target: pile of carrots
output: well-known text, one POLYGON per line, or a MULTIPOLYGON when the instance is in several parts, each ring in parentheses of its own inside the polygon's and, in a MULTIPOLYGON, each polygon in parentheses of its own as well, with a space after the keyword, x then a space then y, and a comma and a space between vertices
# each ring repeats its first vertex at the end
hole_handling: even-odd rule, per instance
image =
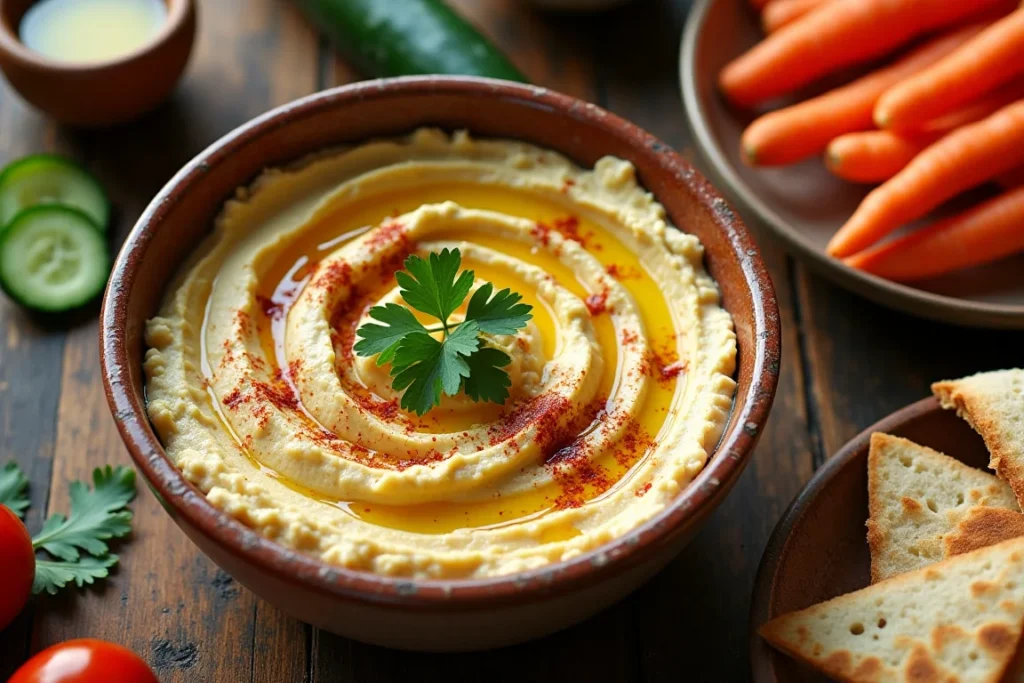
POLYGON ((878 184, 828 243, 827 252, 851 266, 896 281, 915 281, 986 263, 1024 250, 1024 6, 1017 0, 753 0, 768 37, 723 68, 718 82, 725 96, 738 107, 757 108, 794 93, 839 70, 885 59, 883 65, 853 81, 818 96, 761 115, 744 132, 741 143, 743 159, 752 166, 780 166, 823 154, 827 168, 842 179, 878 184), (891 235, 964 191, 989 183, 997 183, 1001 193, 964 212, 895 238, 891 235))

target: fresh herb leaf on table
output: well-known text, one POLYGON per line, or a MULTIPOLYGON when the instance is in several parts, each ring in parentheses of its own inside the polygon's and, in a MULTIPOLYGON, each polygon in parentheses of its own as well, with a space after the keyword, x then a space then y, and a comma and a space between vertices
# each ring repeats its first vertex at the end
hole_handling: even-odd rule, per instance
POLYGON ((353 348, 358 356, 368 357, 377 355, 377 365, 391 363, 392 387, 403 392, 401 406, 422 415, 440 403, 442 394, 455 395, 462 389, 474 400, 504 403, 511 381, 504 369, 512 360, 506 353, 487 344, 486 334, 511 334, 525 326, 532 316, 532 306, 520 303, 522 296, 505 289, 493 294, 493 284, 485 283, 471 297, 464 320, 458 323, 448 320, 466 299, 475 279, 474 271, 460 271, 461 255, 458 249, 445 249, 438 253, 430 253, 426 259, 412 254, 404 263, 405 270, 395 274, 402 297, 409 306, 438 320, 440 325, 427 329, 408 308, 392 303, 372 307, 368 315, 377 322, 368 322, 357 330, 358 341, 353 348), (433 337, 435 333, 443 334, 440 340, 433 337))
POLYGON ((79 587, 89 584, 93 584, 95 580, 107 577, 109 573, 109 568, 117 564, 118 556, 114 554, 109 554, 101 558, 89 557, 83 557, 74 562, 42 560, 37 559, 35 576, 33 581, 32 592, 38 594, 44 591, 52 595, 72 581, 79 587))
POLYGON ((15 461, 10 461, 0 471, 0 504, 4 505, 14 512, 18 517, 24 517, 25 510, 29 507, 30 501, 27 491, 29 483, 15 461))
MULTIPOLYGON (((79 587, 108 576, 109 568, 118 563, 118 556, 110 553, 106 541, 130 534, 132 514, 126 507, 136 494, 135 473, 130 467, 106 467, 93 470, 93 488, 80 481, 71 482, 69 489, 71 502, 68 517, 56 512, 45 521, 42 529, 32 540, 33 550, 44 551, 56 558, 52 560, 37 557, 32 592, 54 594, 72 581, 79 587)), ((15 462, 10 462, 0 470, 0 503, 10 507, 16 514, 23 513, 30 503, 26 492, 28 481, 15 462)))
POLYGON ((78 481, 70 483, 69 492, 71 500, 69 517, 56 513, 46 520, 41 531, 33 539, 33 545, 67 562, 74 562, 80 558, 79 548, 98 558, 110 552, 105 540, 126 536, 131 530, 132 513, 125 508, 135 495, 135 471, 126 467, 113 468, 107 467, 94 470, 93 476, 94 489, 90 490, 84 482, 78 481))

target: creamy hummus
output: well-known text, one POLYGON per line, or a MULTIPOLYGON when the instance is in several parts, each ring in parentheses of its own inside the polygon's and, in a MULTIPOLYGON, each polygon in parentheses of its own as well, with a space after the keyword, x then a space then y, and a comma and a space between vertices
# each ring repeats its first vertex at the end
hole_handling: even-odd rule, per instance
POLYGON ((638 185, 629 162, 606 156, 588 172, 553 152, 525 144, 422 129, 408 138, 325 153, 289 168, 268 170, 225 205, 213 232, 171 285, 160 313, 147 324, 147 410, 171 458, 216 506, 272 539, 335 564, 395 576, 451 578, 501 575, 565 560, 627 533, 662 510, 701 471, 726 422, 734 391, 735 338, 730 317, 720 306, 718 290, 703 268, 699 240, 667 224, 663 207, 638 185), (386 367, 352 353, 356 330, 376 303, 401 302, 393 275, 407 255, 457 247, 478 281, 519 292, 533 308, 533 320, 517 333, 489 340, 512 357, 510 397, 503 405, 474 402, 464 395, 446 398, 422 418, 401 409, 386 367))

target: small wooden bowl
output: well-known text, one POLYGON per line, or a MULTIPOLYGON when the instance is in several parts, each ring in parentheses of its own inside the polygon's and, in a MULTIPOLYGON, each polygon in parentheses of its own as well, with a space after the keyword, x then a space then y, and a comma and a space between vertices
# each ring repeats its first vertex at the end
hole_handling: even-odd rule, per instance
POLYGON ((986 469, 990 457, 980 436, 952 411, 942 409, 936 399, 928 398, 900 410, 865 430, 846 445, 814 475, 787 510, 773 532, 762 558, 754 586, 751 616, 751 658, 754 682, 759 683, 822 683, 829 680, 770 647, 757 633, 757 629, 770 619, 867 586, 870 582, 870 555, 866 539, 867 501, 867 459, 871 433, 882 432, 902 437, 945 453, 973 467, 986 469))
POLYGON ((128 237, 114 265, 101 314, 101 360, 108 403, 135 465, 180 527, 213 560, 253 592, 292 615, 317 626, 361 641, 413 650, 472 650, 510 644, 555 631, 584 619, 627 594, 665 565, 695 533, 735 484, 765 424, 778 379, 780 356, 779 316, 771 282, 757 248, 746 228, 711 186, 674 150, 639 128, 591 104, 541 88, 491 79, 426 76, 363 82, 314 94, 266 113, 221 138, 186 165, 153 199, 128 237), (144 321, 153 316, 175 271, 208 232, 223 202, 267 167, 283 165, 324 149, 405 134, 426 125, 452 130, 466 129, 481 137, 515 138, 555 150, 588 167, 607 154, 630 160, 641 182, 665 207, 671 221, 702 240, 708 270, 721 287, 723 305, 734 317, 738 347, 737 391, 730 421, 705 469, 658 516, 592 552, 528 572, 479 580, 408 580, 332 566, 263 537, 212 505, 169 459, 146 416, 142 370, 144 321))
POLYGON ((134 51, 111 60, 80 64, 54 60, 28 48, 18 39, 18 28, 23 16, 35 0, 0 0, 0 67, 11 84, 25 100, 63 124, 82 127, 108 126, 129 121, 154 108, 167 97, 181 76, 191 52, 196 28, 196 12, 193 0, 167 0, 168 16, 165 24, 149 43, 134 51))

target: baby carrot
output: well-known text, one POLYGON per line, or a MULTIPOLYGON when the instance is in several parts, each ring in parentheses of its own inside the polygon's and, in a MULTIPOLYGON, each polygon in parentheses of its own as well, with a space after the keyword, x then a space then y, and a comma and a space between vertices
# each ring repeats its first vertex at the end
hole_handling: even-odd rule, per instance
POLYGON ((967 124, 981 120, 1009 104, 1024 98, 1024 76, 1005 84, 991 92, 937 118, 925 122, 919 129, 923 131, 945 132, 967 124))
POLYGON ((897 129, 914 126, 935 118, 1024 73, 1024 8, 1021 8, 991 25, 958 50, 934 65, 896 85, 878 99, 873 118, 880 127, 897 129))
POLYGON ((859 253, 844 260, 848 265, 895 281, 910 281, 919 280, 990 262, 1024 250, 1024 185, 987 201, 963 213, 941 221, 900 238, 859 253))
POLYGON ((1018 167, 997 176, 997 183, 1006 189, 1011 189, 1020 186, 1024 186, 1024 165, 1018 167))
POLYGON ((750 106, 790 92, 838 68, 855 64, 886 54, 917 36, 962 20, 966 17, 1006 4, 1008 0, 833 0, 826 9, 808 14, 803 19, 773 34, 725 66, 719 77, 720 86, 729 99, 740 105, 750 106))
POLYGON ((941 134, 924 134, 912 136, 901 136, 889 131, 879 131, 875 130, 845 134, 834 139, 829 145, 826 152, 826 165, 830 171, 839 177, 852 182, 871 183, 887 180, 904 168, 913 158, 935 140, 941 134))
POLYGON ((883 67, 852 82, 816 97, 766 114, 755 120, 743 133, 741 144, 744 160, 751 165, 779 165, 793 163, 820 153, 833 138, 848 132, 866 130, 873 127, 871 112, 878 97, 892 85, 948 55, 983 29, 987 23, 975 23, 932 40, 890 65, 883 67))
POLYGON ((765 7, 762 13, 762 25, 766 33, 772 33, 804 16, 811 11, 828 2, 830 0, 771 0, 765 7))
POLYGON ((830 142, 826 151, 826 166, 837 176, 855 182, 880 182, 888 179, 904 168, 917 154, 948 132, 961 126, 981 120, 1018 99, 1024 99, 1024 79, 1018 79, 986 96, 940 118, 928 122, 919 130, 909 133, 899 134, 890 130, 855 132, 841 135, 830 142))
POLYGON ((1020 100, 1001 109, 983 120, 956 129, 921 152, 902 170, 867 196, 854 213, 829 242, 827 252, 834 257, 847 257, 870 246, 903 225, 924 215, 948 199, 1019 165, 1024 161, 1024 100, 1020 100))

